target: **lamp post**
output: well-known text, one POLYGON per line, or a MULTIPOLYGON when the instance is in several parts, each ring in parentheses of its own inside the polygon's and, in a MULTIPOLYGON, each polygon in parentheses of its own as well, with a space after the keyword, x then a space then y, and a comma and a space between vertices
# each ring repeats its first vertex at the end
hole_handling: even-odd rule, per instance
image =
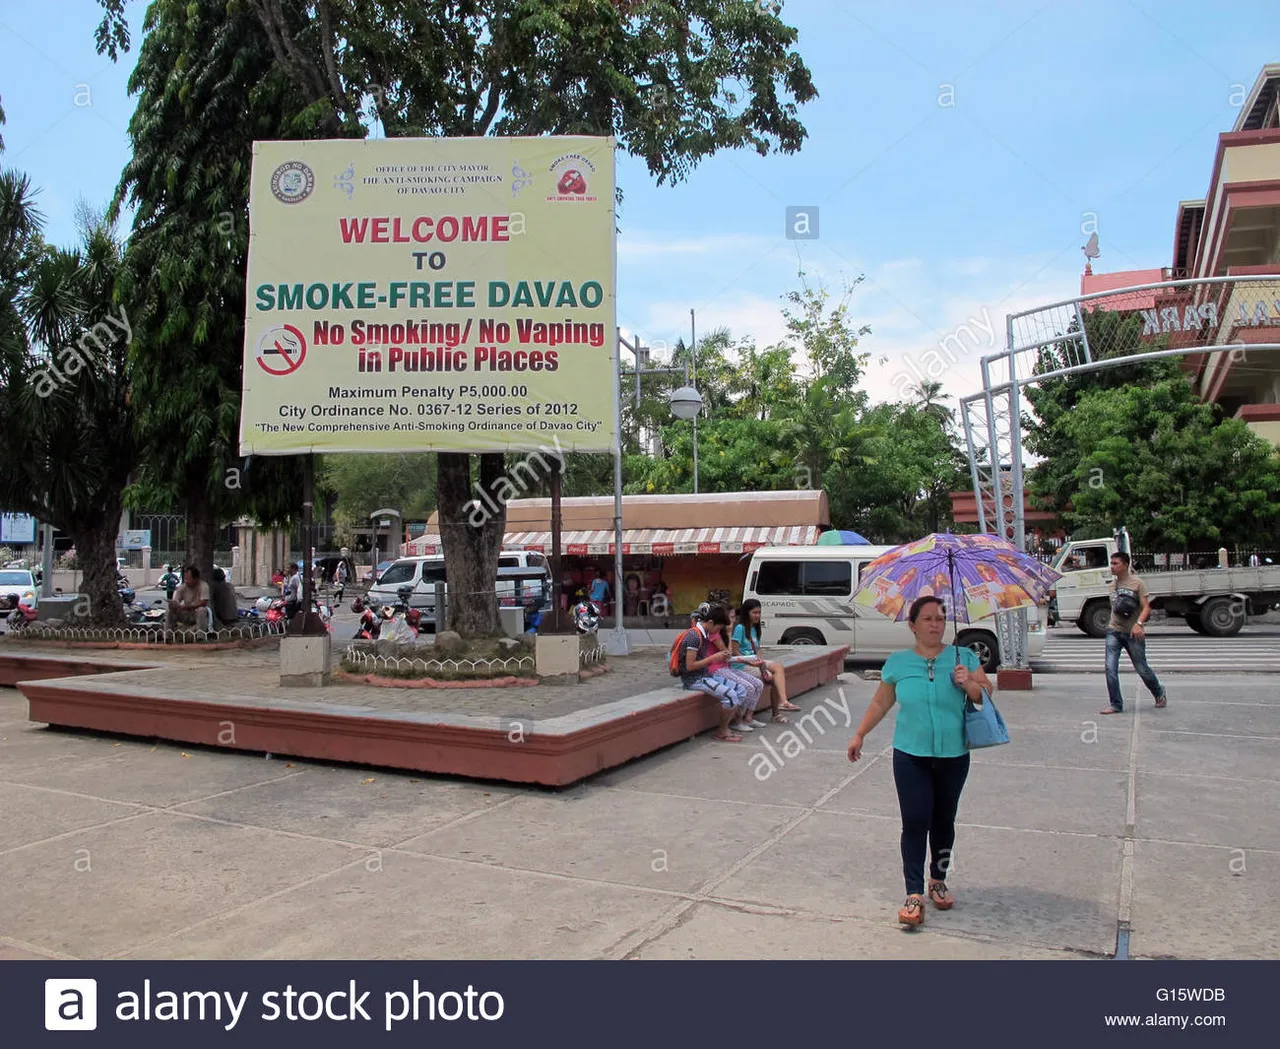
POLYGON ((694 421, 693 457, 693 478, 694 494, 698 494, 698 457, 697 418, 703 407, 703 397, 693 385, 678 388, 670 394, 668 400, 670 409, 673 415, 680 419, 694 421))

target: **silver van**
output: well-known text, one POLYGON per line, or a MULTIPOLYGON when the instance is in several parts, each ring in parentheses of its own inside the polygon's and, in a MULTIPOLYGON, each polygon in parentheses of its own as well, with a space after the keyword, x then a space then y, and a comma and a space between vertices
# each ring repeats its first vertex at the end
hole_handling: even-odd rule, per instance
MULTIPOLYGON (((397 604, 398 590, 405 585, 412 585, 414 589, 409 601, 410 607, 418 610, 428 619, 433 619, 435 614, 436 583, 447 583, 443 554, 403 557, 393 562, 381 575, 369 590, 366 603, 376 606, 397 604)), ((533 551, 513 550, 500 553, 497 580, 495 586, 500 605, 516 605, 517 592, 526 608, 544 609, 550 605, 552 583, 549 562, 543 554, 533 551)))

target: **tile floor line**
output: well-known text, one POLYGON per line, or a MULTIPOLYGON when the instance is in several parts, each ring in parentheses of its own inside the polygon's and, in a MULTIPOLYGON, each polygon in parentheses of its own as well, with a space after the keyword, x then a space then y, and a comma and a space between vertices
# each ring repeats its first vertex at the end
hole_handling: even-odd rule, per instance
POLYGON ((74 961, 81 960, 79 956, 56 951, 46 947, 40 946, 18 939, 0 934, 0 944, 30 953, 42 955, 53 960, 65 960, 74 961))
POLYGON ((164 942, 184 936, 196 930, 213 923, 223 921, 252 907, 271 901, 289 893, 299 890, 359 865, 367 863, 368 857, 363 856, 289 886, 277 890, 205 918, 199 921, 169 933, 149 939, 123 950, 116 951, 104 956, 103 960, 116 960, 164 942))
MULTIPOLYGON (((719 874, 710 876, 697 890, 698 899, 704 899, 719 886, 743 869, 766 851, 777 844, 818 810, 818 806, 829 800, 892 752, 893 746, 891 739, 874 757, 843 778, 838 784, 827 791, 815 802, 801 811, 719 874)), ((644 947, 665 935, 687 920, 686 916, 696 904, 696 900, 675 907, 631 935, 640 938, 623 949, 629 938, 625 936, 616 941, 613 950, 619 952, 608 956, 623 959, 634 958, 644 947)))
POLYGON ((0 850, 0 857, 5 857, 41 846, 54 844, 74 837, 120 825, 153 814, 153 810, 144 810, 127 815, 118 819, 101 822, 62 833, 34 842, 28 842, 5 849, 0 850))
POLYGON ((463 814, 437 826, 433 827, 404 839, 388 848, 398 851, 408 842, 429 836, 443 830, 456 827, 475 820, 486 814, 500 810, 524 798, 525 794, 514 794, 507 798, 488 806, 484 806, 463 814))

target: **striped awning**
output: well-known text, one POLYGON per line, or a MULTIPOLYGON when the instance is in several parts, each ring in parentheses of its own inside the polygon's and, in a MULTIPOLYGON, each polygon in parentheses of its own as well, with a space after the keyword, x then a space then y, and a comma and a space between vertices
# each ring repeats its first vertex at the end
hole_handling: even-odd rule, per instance
MULTIPOLYGON (((800 526, 697 528, 672 530, 650 529, 629 529, 622 532, 622 554, 663 556, 747 553, 764 546, 807 546, 816 543, 819 532, 818 526, 800 526)), ((570 556, 614 555, 614 532, 610 530, 589 531, 564 531, 561 535, 563 554, 570 556)), ((504 538, 504 548, 521 548, 546 553, 551 553, 551 534, 548 530, 527 532, 507 532, 504 538)), ((439 535, 424 535, 405 545, 406 553, 431 555, 441 552, 439 535)))

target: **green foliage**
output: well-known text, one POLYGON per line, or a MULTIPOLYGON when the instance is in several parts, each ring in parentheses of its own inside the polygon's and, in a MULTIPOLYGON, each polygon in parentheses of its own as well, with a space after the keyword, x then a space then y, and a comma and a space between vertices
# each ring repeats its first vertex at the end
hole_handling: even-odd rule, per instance
POLYGON ((405 520, 425 520, 435 507, 436 458, 424 453, 415 454, 326 455, 318 469, 317 484, 336 496, 335 523, 348 534, 356 527, 368 527, 369 515, 376 510, 390 507, 400 510, 405 520))
POLYGON ((1241 420, 1219 420, 1216 407, 1200 402, 1185 377, 1173 376, 1151 385, 1113 388, 1085 394, 1063 426, 1063 434, 1075 448, 1067 522, 1080 534, 1109 534, 1118 524, 1127 526, 1137 546, 1150 550, 1177 551, 1202 543, 1244 545, 1273 534, 1280 517, 1280 460, 1270 443, 1253 434, 1241 420))
MULTIPOLYGON (((1058 510, 1071 531, 1084 536, 1108 535, 1118 526, 1127 526, 1137 547, 1172 552, 1202 543, 1248 544, 1273 534, 1280 517, 1280 461, 1274 448, 1238 420, 1222 420, 1215 406, 1201 402, 1176 360, 1161 359, 1050 380, 1026 391, 1036 417, 1024 420, 1027 450, 1043 459, 1030 474, 1030 490, 1041 504, 1058 510)), ((1085 314, 1085 330, 1096 360, 1163 348, 1167 340, 1141 341, 1142 319, 1137 313, 1097 311, 1085 314)), ((1042 372, 1074 363, 1065 346, 1054 346, 1041 355, 1042 372)))
POLYGON ((132 438, 128 357, 130 325, 114 297, 120 269, 120 248, 109 225, 87 229, 81 244, 73 250, 48 247, 41 238, 41 220, 31 203, 29 180, 13 171, 0 172, 0 420, 0 505, 11 511, 31 514, 72 536, 85 571, 82 591, 89 597, 93 620, 110 626, 122 620, 122 608, 115 586, 114 540, 120 520, 121 492, 136 457, 132 438))

